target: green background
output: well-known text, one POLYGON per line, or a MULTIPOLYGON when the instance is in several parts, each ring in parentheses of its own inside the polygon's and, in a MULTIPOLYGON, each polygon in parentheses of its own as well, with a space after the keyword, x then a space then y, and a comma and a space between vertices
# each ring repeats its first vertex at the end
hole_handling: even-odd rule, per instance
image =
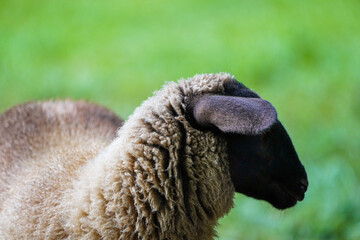
POLYGON ((277 108, 279 117, 289 132, 300 157, 308 172, 310 184, 305 200, 292 209, 278 212, 268 204, 239 195, 235 198, 235 207, 226 218, 221 219, 218 229, 219 239, 360 239, 360 11, 360 2, 355 0, 283 1, 244 1, 138 0, 120 1, 110 0, 96 1, 0 0, 0 111, 22 102, 30 100, 67 98, 76 99, 85 99, 105 105, 126 119, 136 107, 167 81, 190 77, 197 73, 229 72, 236 78, 268 100, 277 108))

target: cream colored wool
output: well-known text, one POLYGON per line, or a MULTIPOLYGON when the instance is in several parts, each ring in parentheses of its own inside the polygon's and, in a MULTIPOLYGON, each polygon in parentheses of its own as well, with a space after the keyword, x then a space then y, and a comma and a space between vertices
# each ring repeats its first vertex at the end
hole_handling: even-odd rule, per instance
POLYGON ((88 159, 92 159, 107 145, 115 138, 116 131, 121 125, 122 121, 116 116, 105 108, 82 101, 74 102, 68 101, 51 101, 25 104, 17 106, 0 115, 0 239, 52 239, 67 236, 61 227, 62 215, 63 210, 59 207, 65 192, 72 187, 72 182, 77 178, 77 169, 84 165, 88 159))
MULTIPOLYGON (((179 239, 211 239, 215 236, 214 227, 218 219, 231 210, 234 191, 228 167, 225 141, 211 132, 202 132, 192 127, 186 117, 187 110, 185 102, 194 95, 210 93, 224 94, 223 83, 233 79, 227 74, 211 74, 207 75, 197 75, 188 80, 181 80, 177 83, 168 83, 140 106, 118 132, 117 137, 97 155, 98 150, 108 143, 108 137, 102 142, 73 143, 70 148, 75 150, 66 152, 69 142, 58 136, 53 136, 61 146, 61 152, 44 144, 44 149, 34 151, 34 156, 18 162, 32 162, 29 170, 24 170, 21 166, 16 170, 0 186, 6 191, 1 194, 0 232, 9 239, 31 238, 48 239, 64 238, 71 239, 164 239, 172 240, 179 239), (17 171, 22 172, 21 177, 17 177, 17 171), (13 181, 10 188, 5 185, 13 181)), ((5 166, 0 173, 8 172, 5 166)), ((4 164, 4 160, 0 157, 0 164, 4 164)), ((79 139, 83 139, 82 132, 79 139)), ((92 129, 97 134, 98 130, 92 129)))

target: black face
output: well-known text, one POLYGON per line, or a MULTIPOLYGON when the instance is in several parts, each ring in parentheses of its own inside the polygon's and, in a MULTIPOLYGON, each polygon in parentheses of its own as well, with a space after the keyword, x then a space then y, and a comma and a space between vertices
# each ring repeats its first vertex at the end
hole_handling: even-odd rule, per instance
POLYGON ((254 198, 267 201, 275 207, 279 209, 285 209, 294 206, 299 201, 303 200, 308 184, 306 172, 299 159, 288 135, 281 123, 278 120, 272 127, 262 134, 253 136, 237 134, 225 134, 228 145, 228 152, 229 156, 231 177, 235 187, 236 192, 241 193, 254 198))
POLYGON ((278 120, 275 108, 268 102, 262 99, 254 92, 235 80, 224 81, 224 95, 216 95, 206 94, 193 97, 187 100, 187 104, 189 121, 197 128, 204 131, 209 130, 224 135, 227 142, 231 178, 235 187, 236 192, 258 199, 267 201, 278 209, 285 209, 293 206, 303 199, 308 186, 307 176, 304 168, 300 162, 287 132, 278 120))

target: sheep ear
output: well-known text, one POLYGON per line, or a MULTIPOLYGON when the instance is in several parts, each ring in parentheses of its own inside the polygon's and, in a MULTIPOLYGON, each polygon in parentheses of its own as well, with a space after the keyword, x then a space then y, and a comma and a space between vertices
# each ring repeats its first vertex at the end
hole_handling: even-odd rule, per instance
POLYGON ((232 96, 206 95, 194 100, 193 104, 193 115, 196 122, 202 127, 212 129, 214 126, 225 133, 234 133, 252 135, 260 134, 261 133, 272 126, 277 121, 277 116, 275 108, 268 102, 262 99, 258 98, 232 97, 232 96))

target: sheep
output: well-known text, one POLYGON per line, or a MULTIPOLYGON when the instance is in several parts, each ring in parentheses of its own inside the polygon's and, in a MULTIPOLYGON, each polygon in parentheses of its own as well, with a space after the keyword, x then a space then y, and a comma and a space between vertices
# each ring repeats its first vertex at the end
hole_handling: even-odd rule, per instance
POLYGON ((238 192, 254 198, 267 201, 277 209, 287 209, 303 199, 308 185, 306 173, 284 128, 278 119, 274 107, 227 73, 194 75, 191 79, 167 83, 163 88, 141 104, 117 132, 114 137, 115 129, 123 124, 115 115, 101 107, 81 103, 84 113, 76 114, 77 102, 50 102, 30 104, 11 109, 0 116, 0 190, 0 233, 7 239, 169 239, 213 239, 216 235, 214 228, 218 220, 232 209, 234 193, 238 192))

